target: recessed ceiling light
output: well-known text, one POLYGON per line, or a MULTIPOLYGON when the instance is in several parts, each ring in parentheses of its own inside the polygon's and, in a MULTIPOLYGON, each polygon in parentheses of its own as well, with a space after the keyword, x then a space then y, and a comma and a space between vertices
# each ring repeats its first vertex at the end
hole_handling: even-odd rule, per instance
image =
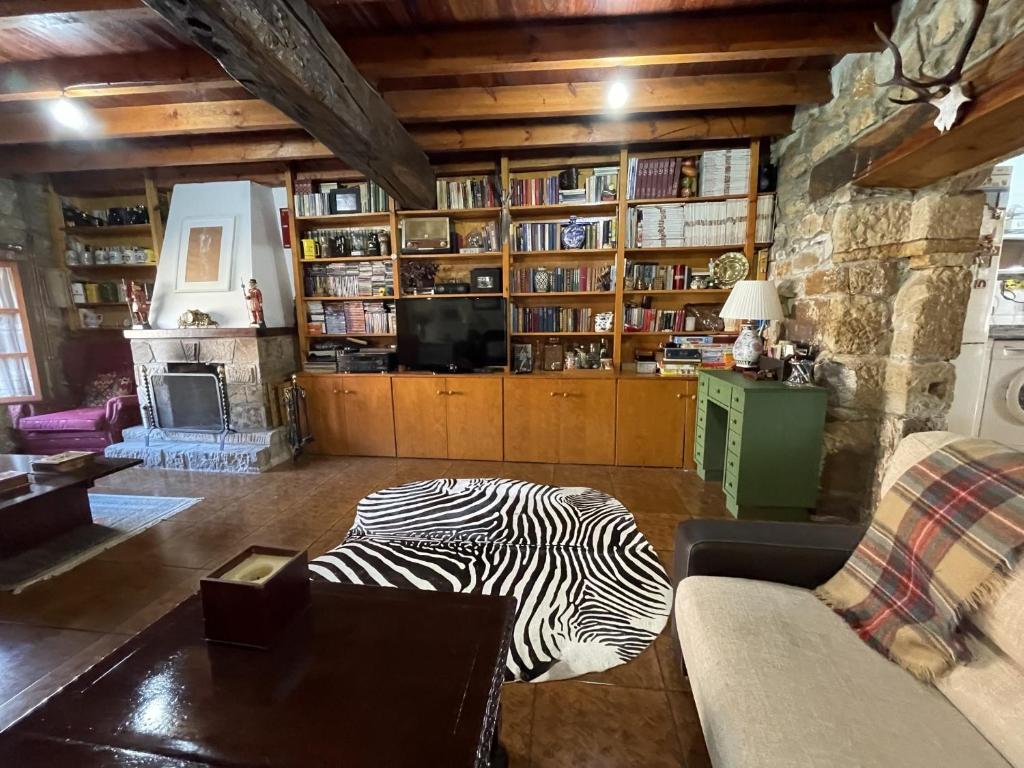
POLYGON ((51 115, 56 122, 62 126, 76 131, 83 132, 89 127, 88 115, 82 107, 66 97, 62 97, 50 104, 51 115))
POLYGON ((607 94, 607 104, 612 109, 620 109, 628 102, 629 90, 625 82, 621 80, 613 80, 609 86, 607 94))

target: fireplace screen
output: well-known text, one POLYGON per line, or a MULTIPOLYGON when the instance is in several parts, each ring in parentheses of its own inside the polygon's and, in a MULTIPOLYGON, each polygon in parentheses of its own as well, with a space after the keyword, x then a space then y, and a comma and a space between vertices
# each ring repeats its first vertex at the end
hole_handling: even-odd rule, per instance
POLYGON ((150 380, 154 419, 158 428, 197 431, 220 432, 226 429, 226 420, 223 412, 218 375, 211 373, 161 373, 151 375, 150 380))

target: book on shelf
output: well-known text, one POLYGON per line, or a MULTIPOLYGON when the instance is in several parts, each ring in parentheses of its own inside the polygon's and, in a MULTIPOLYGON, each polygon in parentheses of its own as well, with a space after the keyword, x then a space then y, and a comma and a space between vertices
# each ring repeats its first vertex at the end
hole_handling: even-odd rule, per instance
POLYGON ((388 211, 389 204, 386 192, 374 182, 368 181, 355 184, 346 184, 338 182, 316 182, 309 179, 295 182, 294 193, 294 208, 297 216, 322 216, 347 213, 383 213, 388 211))
MULTIPOLYGON (((631 247, 646 248, 720 246, 739 246, 745 243, 749 205, 745 198, 717 201, 691 202, 638 205, 627 212, 627 241, 631 247)), ((773 238, 774 194, 763 194, 758 197, 757 205, 756 242, 770 242, 773 238)))
POLYGON ((501 243, 499 237, 499 229, 495 221, 489 221, 466 233, 456 232, 456 244, 459 253, 471 253, 494 252, 501 250, 501 243), (471 242, 476 244, 470 246, 471 242))
POLYGON ((77 451, 73 450, 38 458, 33 460, 30 465, 33 472, 44 473, 70 472, 78 470, 90 465, 95 460, 96 454, 88 451, 77 451))
POLYGON ((618 168, 614 166, 572 169, 531 174, 513 174, 510 180, 511 205, 516 206, 531 206, 565 204, 595 203, 605 201, 613 201, 617 198, 618 176, 618 168))
POLYGON ((27 472, 11 470, 0 472, 0 493, 4 494, 8 494, 28 488, 30 482, 30 478, 27 472))
POLYGON ((608 292, 614 287, 612 264, 571 267, 539 268, 522 268, 512 270, 511 281, 511 293, 573 292, 608 292), (536 288, 536 280, 538 273, 547 275, 549 286, 547 290, 538 292, 536 288))
POLYGON ((686 309, 670 310, 653 309, 632 305, 626 305, 624 311, 624 332, 627 333, 672 331, 681 332, 685 330, 686 309))
POLYGON ((592 311, 590 307, 576 308, 570 308, 555 306, 548 307, 515 307, 512 313, 513 333, 557 332, 587 332, 591 331, 592 311))
POLYGON ((701 157, 699 183, 699 195, 704 196, 737 195, 748 193, 751 173, 749 148, 741 149, 710 150, 703 153, 701 157))
POLYGON ((625 284, 626 290, 687 290, 690 284, 692 274, 690 266, 681 264, 669 265, 632 261, 628 261, 625 270, 625 284))
POLYGON ((306 301, 308 330, 317 330, 312 335, 326 334, 331 335, 392 334, 396 332, 396 317, 393 306, 390 302, 377 301, 328 302, 306 301))
MULTIPOLYGON (((519 222, 514 225, 513 245, 515 250, 520 252, 562 250, 561 241, 562 232, 568 224, 564 222, 519 222)), ((591 249, 614 248, 618 239, 617 222, 613 217, 578 219, 576 223, 585 228, 585 238, 582 248, 591 249)))
POLYGON ((477 177, 447 178, 440 178, 436 180, 436 186, 437 206, 440 211, 446 209, 453 210, 495 207, 500 207, 501 203, 492 178, 488 176, 475 176, 477 177))
MULTIPOLYGON (((630 158, 627 168, 627 199, 632 200, 652 198, 675 197, 682 193, 683 167, 688 164, 696 173, 696 164, 693 158, 677 157, 649 158, 630 158)), ((686 179, 692 178, 686 175, 686 179)))
POLYGON ((323 264, 303 264, 304 295, 312 297, 344 297, 359 296, 372 297, 392 294, 393 290, 393 266, 391 261, 362 261, 323 264))

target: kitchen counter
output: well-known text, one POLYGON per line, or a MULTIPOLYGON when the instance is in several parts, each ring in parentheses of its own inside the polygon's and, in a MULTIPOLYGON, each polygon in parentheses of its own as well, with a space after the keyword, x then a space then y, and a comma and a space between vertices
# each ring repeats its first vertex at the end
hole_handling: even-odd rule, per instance
POLYGON ((1024 325, 994 325, 989 327, 989 338, 995 340, 1024 340, 1024 325))

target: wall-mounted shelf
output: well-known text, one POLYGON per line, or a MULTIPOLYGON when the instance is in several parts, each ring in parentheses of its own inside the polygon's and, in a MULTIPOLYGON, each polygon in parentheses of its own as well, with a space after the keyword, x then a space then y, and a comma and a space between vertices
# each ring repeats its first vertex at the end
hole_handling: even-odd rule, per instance
POLYGON ((604 202, 516 206, 510 206, 511 217, 525 220, 531 217, 544 217, 576 215, 580 217, 616 214, 619 205, 617 201, 602 201, 604 202))
POLYGON ((498 207, 483 207, 478 208, 443 209, 437 210, 399 210, 395 212, 399 218, 446 217, 455 220, 487 220, 492 219, 500 215, 502 209, 498 207))
POLYGON ((294 221, 308 225, 316 225, 322 228, 332 228, 355 227, 363 225, 382 225, 387 226, 390 222, 390 212, 366 212, 364 213, 332 214, 313 216, 295 216, 294 221))

